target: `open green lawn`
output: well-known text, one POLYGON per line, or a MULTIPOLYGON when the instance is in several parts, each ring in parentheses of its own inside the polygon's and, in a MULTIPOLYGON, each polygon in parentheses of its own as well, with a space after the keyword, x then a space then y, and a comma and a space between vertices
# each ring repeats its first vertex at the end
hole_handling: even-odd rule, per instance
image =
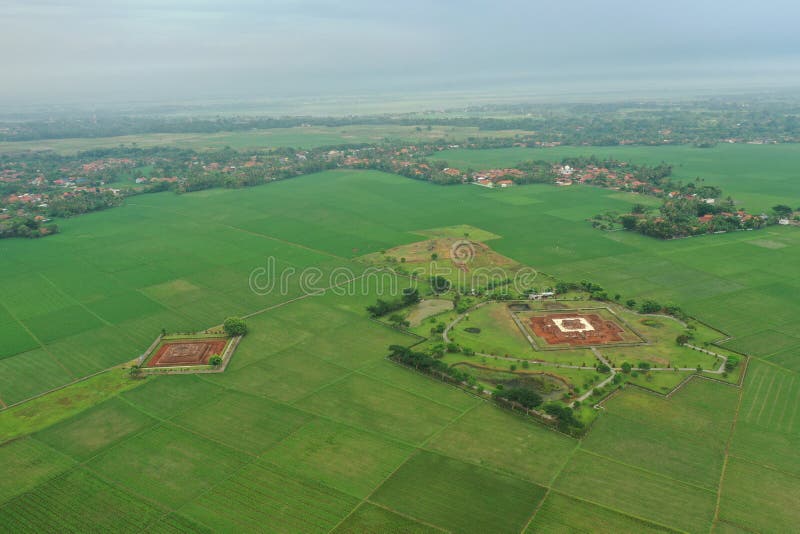
POLYGON ((753 353, 724 476, 721 464, 740 398, 737 388, 696 378, 668 400, 629 387, 609 401, 582 443, 386 361, 387 347, 418 340, 368 319, 364 310, 387 282, 352 283, 350 294, 303 298, 249 318, 250 330, 225 373, 199 376, 161 376, 132 381, 117 369, 0 413, 0 471, 20 482, 0 488, 0 530, 255 530, 312 531, 407 530, 502 531, 575 529, 646 530, 662 525, 678 530, 709 531, 722 478, 719 528, 740 526, 759 531, 782 531, 798 522, 788 502, 797 492, 797 381, 800 314, 796 266, 800 260, 800 233, 790 228, 662 242, 623 232, 595 232, 583 219, 599 211, 629 207, 636 197, 590 188, 519 187, 503 192, 474 187, 441 187, 375 172, 336 171, 245 190, 213 190, 184 195, 160 194, 131 198, 125 207, 63 221, 61 234, 37 241, 0 241, 0 333, 11 341, 0 352, 0 408, 138 356, 162 330, 198 330, 219 324, 228 315, 263 310, 303 295, 300 279, 291 276, 285 290, 258 296, 248 285, 250 273, 274 255, 279 269, 319 267, 324 285, 333 268, 364 269, 354 258, 420 240, 417 231, 466 224, 501 237, 489 242, 497 252, 563 279, 594 281, 627 298, 673 302, 735 338, 725 346, 753 353))
POLYGON ((513 320, 506 304, 502 303, 490 303, 470 312, 468 317, 459 322, 451 332, 451 338, 467 347, 471 348, 477 352, 502 356, 510 356, 522 359, 538 357, 529 343, 513 320), (481 332, 473 333, 464 330, 468 328, 478 328, 481 332))

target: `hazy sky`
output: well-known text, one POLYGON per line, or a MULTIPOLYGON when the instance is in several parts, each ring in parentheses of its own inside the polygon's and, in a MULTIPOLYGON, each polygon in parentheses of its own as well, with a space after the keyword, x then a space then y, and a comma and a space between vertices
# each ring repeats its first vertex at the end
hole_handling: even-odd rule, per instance
POLYGON ((517 86, 624 87, 632 80, 639 85, 670 80, 672 84, 702 87, 709 79, 746 80, 755 84, 783 83, 800 75, 800 2, 787 0, 630 0, 428 1, 188 0, 1 0, 0 11, 0 108, 22 101, 54 102, 74 99, 108 101, 241 97, 262 98, 279 96, 499 88, 517 86))

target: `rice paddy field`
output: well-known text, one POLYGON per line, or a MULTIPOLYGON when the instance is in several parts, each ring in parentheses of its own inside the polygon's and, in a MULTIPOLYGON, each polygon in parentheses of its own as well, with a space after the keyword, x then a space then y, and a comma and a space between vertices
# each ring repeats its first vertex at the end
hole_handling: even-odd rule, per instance
POLYGON ((346 144, 375 143, 388 138, 405 142, 419 142, 446 139, 456 143, 472 137, 502 137, 516 135, 518 131, 481 131, 477 127, 447 126, 432 127, 431 129, 397 125, 350 125, 338 127, 314 126, 303 126, 287 128, 261 129, 233 132, 203 133, 158 133, 95 138, 71 138, 13 142, 0 142, 0 154, 27 151, 51 150, 58 153, 67 155, 98 148, 114 148, 121 145, 143 148, 167 145, 194 150, 220 149, 228 147, 238 150, 254 150, 278 147, 312 148, 322 146, 334 146, 346 144))
POLYGON ((537 160, 558 161, 565 157, 596 155, 602 158, 610 158, 642 165, 654 165, 664 162, 673 165, 673 177, 685 181, 692 181, 699 177, 707 183, 719 186, 749 211, 760 212, 780 203, 789 203, 793 208, 800 204, 800 182, 797 170, 800 165, 800 146, 791 144, 764 145, 720 144, 712 148, 697 148, 683 145, 650 147, 634 146, 602 147, 580 147, 564 146, 540 149, 536 148, 512 148, 485 150, 473 150, 455 149, 438 154, 437 158, 447 161, 452 167, 471 168, 487 168, 508 166, 522 161, 537 160))
MULTIPOLYGON (((0 472, 0 524, 2 531, 142 531, 406 532, 729 531, 786 532, 797 526, 800 359, 800 232, 790 227, 664 242, 628 233, 595 231, 584 219, 605 209, 626 209, 637 197, 593 188, 517 187, 502 191, 468 186, 441 187, 376 172, 333 171, 245 190, 212 190, 178 196, 169 193, 132 197, 124 207, 63 221, 61 234, 35 241, 0 240, 0 472), (417 339, 368 319, 364 307, 375 302, 386 280, 358 280, 317 296, 333 272, 337 282, 362 274, 360 256, 419 241, 419 230, 466 225, 497 235, 491 248, 513 260, 566 280, 589 279, 626 298, 651 298, 681 305, 686 311, 733 338, 723 345, 752 355, 742 387, 697 377, 667 399, 630 386, 608 400, 586 437, 577 440, 385 360, 388 345, 416 343, 417 339), (249 330, 224 374, 128 378, 122 370, 103 371, 138 357, 162 330, 189 331, 218 326, 227 315, 256 313, 248 319, 249 330), (253 269, 269 269, 271 257, 282 274, 318 268, 316 280, 291 275, 283 288, 253 292, 250 282, 253 269)), ((794 147, 737 147, 672 150, 649 156, 700 170, 691 150, 726 162, 726 188, 747 194, 747 166, 738 173, 723 151, 742 149, 741 160, 774 165, 752 202, 796 199, 796 184, 783 166, 794 147)), ((489 339, 495 351, 511 350, 501 340, 489 339)), ((494 151, 482 155, 488 164, 500 161, 494 151)))

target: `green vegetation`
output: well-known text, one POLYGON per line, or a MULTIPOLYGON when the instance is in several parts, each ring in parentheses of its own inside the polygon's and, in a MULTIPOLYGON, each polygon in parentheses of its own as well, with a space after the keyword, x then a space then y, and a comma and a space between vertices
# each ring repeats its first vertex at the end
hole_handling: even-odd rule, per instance
MULTIPOLYGON (((630 209, 640 197, 607 189, 534 185, 499 191, 470 186, 443 188, 378 172, 332 171, 242 191, 214 189, 184 195, 156 194, 136 197, 123 207, 64 221, 62 232, 45 240, 3 240, 0 287, 0 403, 8 405, 138 357, 161 331, 196 332, 247 314, 248 331, 225 373, 188 376, 149 376, 132 381, 126 369, 115 369, 0 412, 0 469, 15 481, 0 485, 0 528, 11 531, 207 529, 248 531, 276 524, 293 531, 429 530, 507 531, 559 529, 708 531, 714 524, 717 491, 721 488, 719 520, 753 530, 788 530, 797 523, 797 381, 800 315, 795 282, 800 238, 793 227, 662 242, 627 232, 596 232, 584 220, 594 212, 630 209), (547 271, 530 282, 535 289, 554 287, 558 281, 590 280, 605 292, 624 321, 651 342, 648 346, 599 349, 614 367, 630 364, 621 384, 609 383, 604 393, 623 386, 598 412, 592 395, 566 413, 566 405, 608 376, 589 350, 534 351, 514 323, 492 314, 507 310, 505 302, 475 309, 450 331, 451 353, 440 334, 461 312, 453 309, 426 316, 407 328, 429 339, 409 349, 423 366, 473 375, 478 384, 508 397, 523 383, 545 399, 540 406, 587 433, 582 442, 447 384, 386 360, 388 346, 410 347, 421 339, 368 318, 367 306, 402 299, 412 280, 404 276, 358 280, 321 294, 290 277, 286 290, 252 291, 270 283, 251 274, 273 256, 279 273, 313 266, 323 272, 323 290, 333 269, 346 266, 356 277, 394 251, 420 243, 420 230, 433 240, 491 240, 493 257, 547 271), (716 358, 675 343, 684 334, 692 345, 728 355, 745 352, 727 378, 733 384, 747 366, 743 389, 697 376, 666 399, 630 386, 635 383, 662 393, 693 372, 656 371, 663 364, 712 369, 716 358), (673 304, 734 338, 714 347, 723 334, 701 324, 620 310, 628 299, 636 311, 663 311, 673 304), (540 374, 547 364, 561 380, 540 374), (397 292, 381 292, 395 279, 397 292)), ((588 291, 575 287, 557 304, 575 309, 585 306, 588 291)), ((769 179, 762 200, 792 194, 769 179)), ((475 305, 484 297, 459 291, 459 305, 475 305)), ((419 279, 418 298, 428 297, 430 272, 419 279)), ((393 310, 406 322, 418 303, 393 310)), ((440 299, 454 305, 456 285, 440 299)), ((716 150, 778 149, 740 145, 716 150)), ((429 262, 432 253, 443 253, 422 249, 419 260, 429 262)))
POLYGON ((519 532, 525 525, 532 506, 542 499, 545 491, 542 487, 490 471, 486 469, 432 453, 420 452, 400 467, 378 490, 372 498, 378 503, 435 525, 447 525, 460 532, 519 532))
POLYGON ((223 324, 223 328, 226 334, 231 337, 236 336, 244 336, 247 332, 247 326, 246 322, 242 319, 237 317, 230 317, 225 320, 223 324))

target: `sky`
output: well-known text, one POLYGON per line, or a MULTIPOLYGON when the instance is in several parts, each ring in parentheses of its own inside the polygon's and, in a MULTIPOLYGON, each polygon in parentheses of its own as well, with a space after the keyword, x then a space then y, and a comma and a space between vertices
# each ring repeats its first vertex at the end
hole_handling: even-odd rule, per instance
POLYGON ((739 0, 555 0, 541 1, 407 0, 391 2, 360 0, 335 1, 315 0, 96 0, 1 0, 0 11, 0 112, 22 103, 161 101, 188 101, 200 99, 261 99, 302 96, 413 94, 454 91, 541 92, 676 88, 699 91, 709 87, 754 88, 800 85, 800 35, 795 26, 800 17, 800 2, 784 0, 743 1, 739 0))

